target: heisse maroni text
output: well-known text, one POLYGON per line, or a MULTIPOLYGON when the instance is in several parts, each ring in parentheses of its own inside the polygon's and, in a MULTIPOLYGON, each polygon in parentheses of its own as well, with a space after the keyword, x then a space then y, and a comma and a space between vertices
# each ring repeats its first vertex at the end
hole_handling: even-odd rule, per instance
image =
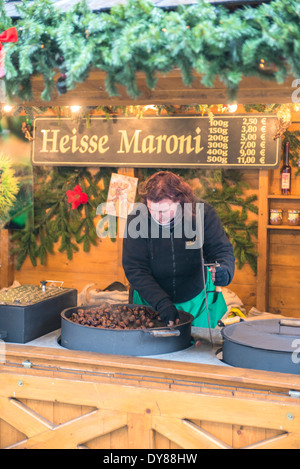
MULTIPOLYGON (((158 154, 162 153, 173 154, 171 153, 188 154, 193 153, 198 154, 204 149, 201 146, 201 129, 197 126, 194 137, 191 134, 178 136, 174 134, 170 135, 142 135, 142 130, 135 130, 132 135, 128 135, 127 130, 119 130, 120 138, 119 149, 116 153, 127 153, 158 154)), ((82 154, 87 153, 93 154, 97 152, 104 155, 109 149, 109 135, 77 135, 77 129, 73 128, 72 135, 66 134, 61 136, 61 129, 52 130, 48 129, 42 129, 42 147, 39 153, 59 153, 64 154, 69 153, 74 154, 78 152, 82 154)))

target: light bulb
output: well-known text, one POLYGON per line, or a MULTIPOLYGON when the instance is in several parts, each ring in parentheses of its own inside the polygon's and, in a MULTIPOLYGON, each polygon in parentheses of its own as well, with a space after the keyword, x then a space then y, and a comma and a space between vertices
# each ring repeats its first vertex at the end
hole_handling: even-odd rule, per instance
POLYGON ((232 105, 228 105, 228 108, 229 112, 233 113, 236 112, 236 111, 238 107, 238 105, 236 104, 230 104, 232 105))
POLYGON ((3 108, 4 112, 10 113, 9 112, 14 108, 12 106, 8 105, 4 105, 3 108))
POLYGON ((75 113, 80 111, 79 110, 81 109, 81 106, 73 105, 75 106, 71 106, 71 111, 75 113))

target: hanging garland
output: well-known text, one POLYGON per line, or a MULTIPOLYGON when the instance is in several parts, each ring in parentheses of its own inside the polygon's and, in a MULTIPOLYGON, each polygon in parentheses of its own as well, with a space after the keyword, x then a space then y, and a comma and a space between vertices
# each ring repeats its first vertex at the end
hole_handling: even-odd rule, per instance
POLYGON ((16 257, 16 270, 20 269, 28 255, 33 266, 36 266, 38 258, 41 264, 45 265, 48 254, 54 254, 54 246, 57 242, 59 252, 65 252, 70 261, 75 253, 79 251, 79 245, 83 245, 84 252, 88 252, 91 245, 96 245, 98 241, 94 221, 98 205, 106 201, 110 177, 112 170, 101 168, 94 175, 88 168, 74 168, 56 167, 52 168, 50 174, 47 168, 39 167, 35 169, 34 200, 34 227, 29 226, 25 229, 16 231, 12 234, 13 247, 12 252, 16 257))
MULTIPOLYGON (((40 74, 44 79, 43 101, 50 100, 52 91, 56 87, 61 94, 87 79, 92 68, 97 68, 107 73, 105 84, 109 96, 118 95, 116 84, 124 85, 129 96, 136 98, 139 94, 136 82, 136 72, 144 71, 149 88, 156 88, 157 73, 167 73, 175 68, 180 68, 184 85, 191 85, 194 71, 202 75, 201 83, 211 88, 217 76, 226 86, 229 99, 235 99, 242 76, 256 76, 281 83, 289 75, 300 76, 300 9, 298 0, 277 0, 254 7, 249 6, 231 11, 219 5, 214 5, 202 0, 192 5, 181 5, 172 11, 154 7, 150 0, 129 0, 126 5, 117 4, 109 11, 92 12, 85 1, 76 4, 67 12, 57 9, 50 0, 35 0, 31 2, 23 1, 21 6, 17 6, 21 17, 14 24, 18 32, 18 42, 4 45, 5 53, 5 84, 8 97, 28 101, 32 99, 32 77, 40 74), (60 79, 54 78, 59 69, 60 79)), ((12 26, 12 21, 5 13, 4 0, 0 0, 0 32, 12 26)))

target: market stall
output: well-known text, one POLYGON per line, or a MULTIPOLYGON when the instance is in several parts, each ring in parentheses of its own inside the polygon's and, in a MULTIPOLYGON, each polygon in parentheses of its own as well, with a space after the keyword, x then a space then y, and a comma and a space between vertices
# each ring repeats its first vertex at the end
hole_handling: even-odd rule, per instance
MULTIPOLYGON (((291 54, 289 64, 269 47, 254 65, 239 63, 243 77, 234 76, 234 59, 227 57, 228 70, 220 72, 225 63, 205 74, 189 70, 189 63, 171 60, 162 51, 165 44, 173 44, 172 27, 181 38, 189 41, 189 29, 197 36, 196 7, 156 9, 138 2, 135 10, 92 11, 86 6, 75 7, 68 13, 37 7, 22 20, 14 13, 14 23, 19 29, 19 39, 6 48, 5 85, 1 108, 0 150, 29 159, 17 173, 8 158, 2 160, 1 184, 11 189, 10 201, 20 200, 18 190, 23 186, 23 209, 12 217, 3 211, 0 242, 0 448, 194 449, 213 448, 299 448, 300 435, 299 324, 299 175, 299 110, 297 106, 296 54, 291 54), (233 281, 223 291, 228 310, 216 328, 195 327, 189 314, 182 311, 179 323, 172 328, 160 323, 155 311, 130 304, 129 285, 122 266, 123 233, 129 208, 122 205, 122 190, 129 204, 136 201, 137 185, 159 169, 179 170, 196 192, 206 189, 205 195, 215 204, 235 248, 236 272, 233 281), (150 51, 157 51, 153 36, 143 36, 145 21, 160 25, 158 54, 164 63, 155 82, 151 69, 146 69, 141 57, 127 74, 120 65, 121 42, 114 45, 115 54, 107 70, 98 66, 94 46, 99 40, 97 17, 116 20, 121 32, 121 18, 136 28, 150 51), (281 191, 283 156, 288 142, 291 189, 281 191), (108 228, 110 219, 101 210, 102 204, 113 202, 118 198, 117 224, 108 228), (38 40, 34 40, 25 20, 31 15, 41 25, 38 40), (83 45, 79 57, 72 55, 73 46, 67 39, 71 27, 73 45, 83 45), (57 31, 61 31, 59 53, 52 53, 57 31), (33 176, 34 212, 30 203, 29 179, 33 176), (21 229, 15 225, 25 211, 27 216, 21 229), (20 132, 22 143, 6 138, 20 132), (21 56, 30 45, 34 48, 22 61, 21 56), (227 96, 239 103, 232 109, 227 96), (170 36, 165 42, 167 24, 170 36), (9 97, 11 108, 4 108, 9 97)), ((239 10, 240 2, 230 2, 227 13, 210 4, 202 14, 209 18, 213 7, 225 34, 230 28, 223 15, 238 23, 252 13, 261 22, 269 8, 280 9, 279 1, 269 5, 250 2, 250 10, 239 10)), ((281 19, 292 22, 291 11, 281 6, 281 19)), ((112 30, 107 30, 104 48, 111 47, 112 30)), ((3 23, 2 30, 12 25, 8 15, 3 23)), ((127 35, 129 50, 135 41, 127 35)), ((254 44, 248 44, 248 54, 253 51, 254 44)))

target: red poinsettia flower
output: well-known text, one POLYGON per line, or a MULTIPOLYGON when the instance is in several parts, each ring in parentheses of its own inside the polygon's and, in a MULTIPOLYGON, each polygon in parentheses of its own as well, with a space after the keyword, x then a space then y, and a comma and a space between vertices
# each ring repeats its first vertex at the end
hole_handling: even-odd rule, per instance
POLYGON ((72 204, 71 208, 73 210, 77 208, 82 204, 86 204, 88 201, 88 197, 86 193, 84 193, 79 185, 76 185, 73 191, 69 190, 66 193, 66 194, 68 198, 68 203, 72 204))

